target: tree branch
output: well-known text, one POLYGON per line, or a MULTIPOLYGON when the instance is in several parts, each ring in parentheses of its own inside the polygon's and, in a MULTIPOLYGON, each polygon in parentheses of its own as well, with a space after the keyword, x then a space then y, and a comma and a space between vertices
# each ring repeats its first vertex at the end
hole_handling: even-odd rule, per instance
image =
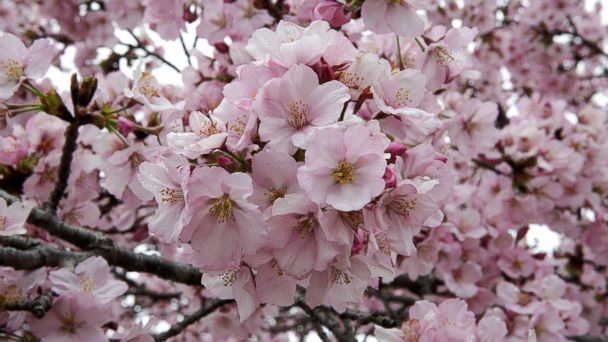
POLYGON ((69 261, 73 261, 78 262, 92 255, 92 253, 86 252, 75 252, 63 250, 43 245, 39 245, 29 250, 22 250, 11 247, 0 247, 0 265, 7 266, 20 270, 31 270, 47 266, 52 267, 59 267, 63 266, 69 261))
POLYGON ((191 315, 187 316, 181 321, 171 326, 170 329, 165 332, 155 335, 154 337, 157 342, 164 341, 170 338, 179 334, 190 325, 198 321, 204 317, 212 313, 219 308, 227 304, 235 302, 232 300, 218 300, 216 299, 207 304, 203 304, 200 309, 199 309, 191 315))
MULTIPOLYGON (((191 285, 200 285, 202 274, 199 270, 189 265, 167 260, 160 257, 135 253, 129 249, 118 247, 111 238, 102 233, 81 227, 67 224, 61 221, 56 216, 35 207, 28 218, 27 222, 46 230, 51 234, 64 240, 92 254, 101 256, 107 260, 110 265, 121 267, 127 271, 142 272, 153 274, 161 278, 191 285)), ((4 198, 9 205, 20 200, 0 189, 0 197, 4 198)))
POLYGON ((82 118, 77 115, 67 128, 65 132, 65 140, 60 161, 57 180, 54 188, 45 204, 45 208, 50 212, 54 214, 60 201, 64 194, 70 174, 73 155, 77 148, 77 142, 79 128, 82 124, 82 118))
POLYGON ((156 58, 170 67, 174 70, 179 73, 181 73, 180 69, 176 67, 173 63, 170 62, 162 56, 154 52, 147 49, 143 43, 135 34, 132 30, 127 30, 132 37, 133 37, 137 44, 138 45, 123 44, 131 47, 140 49, 145 52, 146 56, 152 56, 156 58))
POLYGON ((30 311, 35 317, 39 318, 43 318, 51 307, 52 306, 53 298, 56 295, 50 290, 41 294, 32 301, 28 301, 26 300, 15 303, 5 304, 3 308, 4 310, 13 311, 30 311))

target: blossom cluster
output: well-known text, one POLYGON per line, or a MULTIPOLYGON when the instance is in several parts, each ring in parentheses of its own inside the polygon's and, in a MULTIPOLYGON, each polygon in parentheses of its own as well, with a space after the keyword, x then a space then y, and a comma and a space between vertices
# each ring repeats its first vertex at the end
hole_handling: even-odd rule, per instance
POLYGON ((53 1, 16 3, 0 0, 0 239, 0 329, 16 339, 50 341, 153 341, 176 337, 182 340, 290 340, 293 334, 348 341, 373 335, 380 341, 567 341, 570 337, 605 335, 607 257, 608 127, 605 96, 608 55, 602 45, 606 29, 597 4, 592 12, 579 1, 441 1, 221 0, 53 1), (539 226, 559 236, 556 249, 542 250, 531 238, 539 226), (65 67, 68 57, 78 70, 69 84, 60 84, 50 75, 65 67), (182 48, 187 65, 174 64, 175 53, 157 41, 171 41, 182 48), (168 80, 161 66, 169 69, 175 79, 168 80), (196 36, 191 48, 185 33, 196 36))

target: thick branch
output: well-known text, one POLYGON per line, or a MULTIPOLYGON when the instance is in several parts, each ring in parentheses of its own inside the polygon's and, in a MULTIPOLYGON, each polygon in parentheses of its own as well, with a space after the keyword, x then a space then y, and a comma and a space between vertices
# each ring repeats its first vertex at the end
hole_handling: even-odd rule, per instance
MULTIPOLYGON (((28 218, 28 222, 48 231, 49 233, 93 254, 101 256, 107 260, 110 265, 121 267, 128 271, 143 272, 153 274, 161 278, 191 285, 200 285, 202 274, 199 270, 189 265, 167 260, 160 257, 134 253, 128 249, 117 246, 113 240, 104 234, 81 227, 66 224, 53 215, 35 207, 28 218)), ((1 190, 0 196, 10 204, 19 200, 15 197, 1 190)))
POLYGON ((12 268, 22 270, 31 270, 47 266, 52 267, 59 267, 64 266, 67 262, 72 261, 77 262, 86 258, 93 253, 67 251, 44 245, 39 245, 34 248, 29 250, 22 250, 11 247, 0 247, 0 265, 12 267, 12 268))
POLYGON ((52 305, 54 294, 52 291, 46 291, 31 301, 26 300, 15 303, 6 304, 3 309, 10 311, 30 311, 35 317, 39 318, 43 318, 52 305))
POLYGON ((569 339, 574 341, 581 342, 608 342, 608 336, 596 336, 586 335, 583 335, 579 336, 575 336, 569 337, 569 339))
POLYGON ((170 329, 165 332, 155 335, 155 339, 157 342, 164 341, 170 338, 179 334, 190 325, 198 321, 204 317, 212 313, 220 307, 233 302, 233 300, 214 300, 207 304, 203 304, 201 308, 192 314, 188 316, 184 317, 182 321, 171 326, 170 329))

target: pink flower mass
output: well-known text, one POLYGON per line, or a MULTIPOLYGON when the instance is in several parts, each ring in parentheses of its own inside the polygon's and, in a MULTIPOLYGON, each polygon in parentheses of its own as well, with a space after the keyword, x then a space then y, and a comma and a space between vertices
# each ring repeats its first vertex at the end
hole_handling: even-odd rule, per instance
POLYGON ((434 1, 410 0, 77 0, 19 1, 0 0, 0 340, 29 342, 276 341, 483 342, 608 342, 608 20, 605 0, 456 0, 434 1))

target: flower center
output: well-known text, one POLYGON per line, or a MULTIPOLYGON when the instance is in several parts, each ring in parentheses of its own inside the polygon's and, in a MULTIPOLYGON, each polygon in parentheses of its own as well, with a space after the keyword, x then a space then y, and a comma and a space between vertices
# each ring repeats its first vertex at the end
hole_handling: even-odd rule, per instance
POLYGON ((93 279, 87 276, 84 276, 80 278, 80 286, 82 291, 87 292, 92 292, 96 287, 94 282, 93 279))
POLYGON ((287 186, 282 186, 280 187, 274 187, 267 192, 266 195, 271 203, 274 203, 277 199, 285 197, 285 196, 287 192, 287 186))
POLYGON ((351 277, 347 274, 341 270, 334 267, 332 267, 331 272, 331 279, 333 283, 340 285, 349 285, 351 282, 351 277))
POLYGON ((209 211, 210 214, 216 217, 219 223, 225 223, 228 219, 232 217, 233 203, 228 194, 224 194, 224 195, 214 201, 209 211))
POLYGON ((293 228, 299 233, 299 238, 303 240, 311 234, 318 226, 318 222, 312 214, 308 214, 308 215, 301 217, 293 228))
POLYGON ((350 162, 346 160, 342 160, 335 169, 333 173, 334 182, 344 185, 353 182, 354 178, 354 166, 350 162))
POLYGON ((430 55, 431 54, 437 58, 438 63, 442 66, 446 66, 451 63, 452 63, 456 60, 455 59, 451 50, 443 46, 437 46, 430 51, 430 55))
POLYGON ((0 230, 4 230, 6 225, 7 217, 2 215, 0 215, 0 230))
POLYGON ((307 125, 307 116, 310 110, 309 106, 301 101, 303 100, 299 100, 295 102, 290 101, 288 102, 289 114, 287 120, 288 124, 292 127, 299 130, 301 128, 307 125))
POLYGON ((200 136, 207 137, 215 134, 222 133, 222 131, 215 122, 211 121, 211 122, 206 123, 200 128, 199 133, 200 136))
POLYGON ((64 220, 68 223, 74 225, 78 225, 80 221, 83 217, 83 215, 82 215, 77 212, 72 211, 64 215, 64 220))
POLYGON ((238 279, 238 273, 239 269, 237 268, 233 268, 219 274, 219 276, 222 280, 223 281, 223 285, 226 287, 232 286, 237 279, 238 279))
POLYGON ((0 61, 0 67, 3 71, 5 75, 8 80, 14 82, 18 82, 24 74, 24 67, 17 60, 13 59, 9 59, 5 61, 0 61))
POLYGON ((18 287, 14 285, 10 285, 6 290, 5 292, 1 297, 0 295, 0 299, 4 299, 4 303, 7 304, 14 304, 21 301, 25 299, 24 295, 22 293, 18 287))
POLYGON ((392 211, 405 216, 409 216, 409 212, 416 209, 416 202, 414 199, 410 199, 402 197, 397 197, 390 202, 387 207, 392 211))
POLYGON ((62 317, 61 321, 61 325, 62 323, 61 329, 71 333, 74 333, 79 324, 78 323, 72 313, 67 313, 62 317))
POLYGON ((348 72, 341 72, 338 79, 348 87, 355 90, 358 90, 361 84, 364 80, 364 78, 354 73, 348 72))
POLYGON ((352 229, 356 232, 358 229, 363 223, 363 215, 361 211, 351 211, 349 212, 340 212, 339 215, 343 222, 345 222, 352 229))
POLYGON ((137 88, 140 93, 146 97, 154 97, 152 96, 159 97, 159 90, 156 86, 154 76, 146 72, 144 72, 141 77, 138 84, 137 88))
POLYGON ((181 189, 167 188, 165 188, 160 191, 161 202, 166 203, 175 203, 179 201, 183 201, 184 198, 183 193, 181 189))
POLYGON ((137 169, 139 166, 144 160, 143 155, 142 157, 139 153, 136 153, 132 154, 129 160, 133 168, 137 169))
POLYGON ((395 94, 392 102, 394 107, 403 107, 411 103, 411 98, 410 96, 411 92, 409 89, 405 88, 400 88, 395 94))

